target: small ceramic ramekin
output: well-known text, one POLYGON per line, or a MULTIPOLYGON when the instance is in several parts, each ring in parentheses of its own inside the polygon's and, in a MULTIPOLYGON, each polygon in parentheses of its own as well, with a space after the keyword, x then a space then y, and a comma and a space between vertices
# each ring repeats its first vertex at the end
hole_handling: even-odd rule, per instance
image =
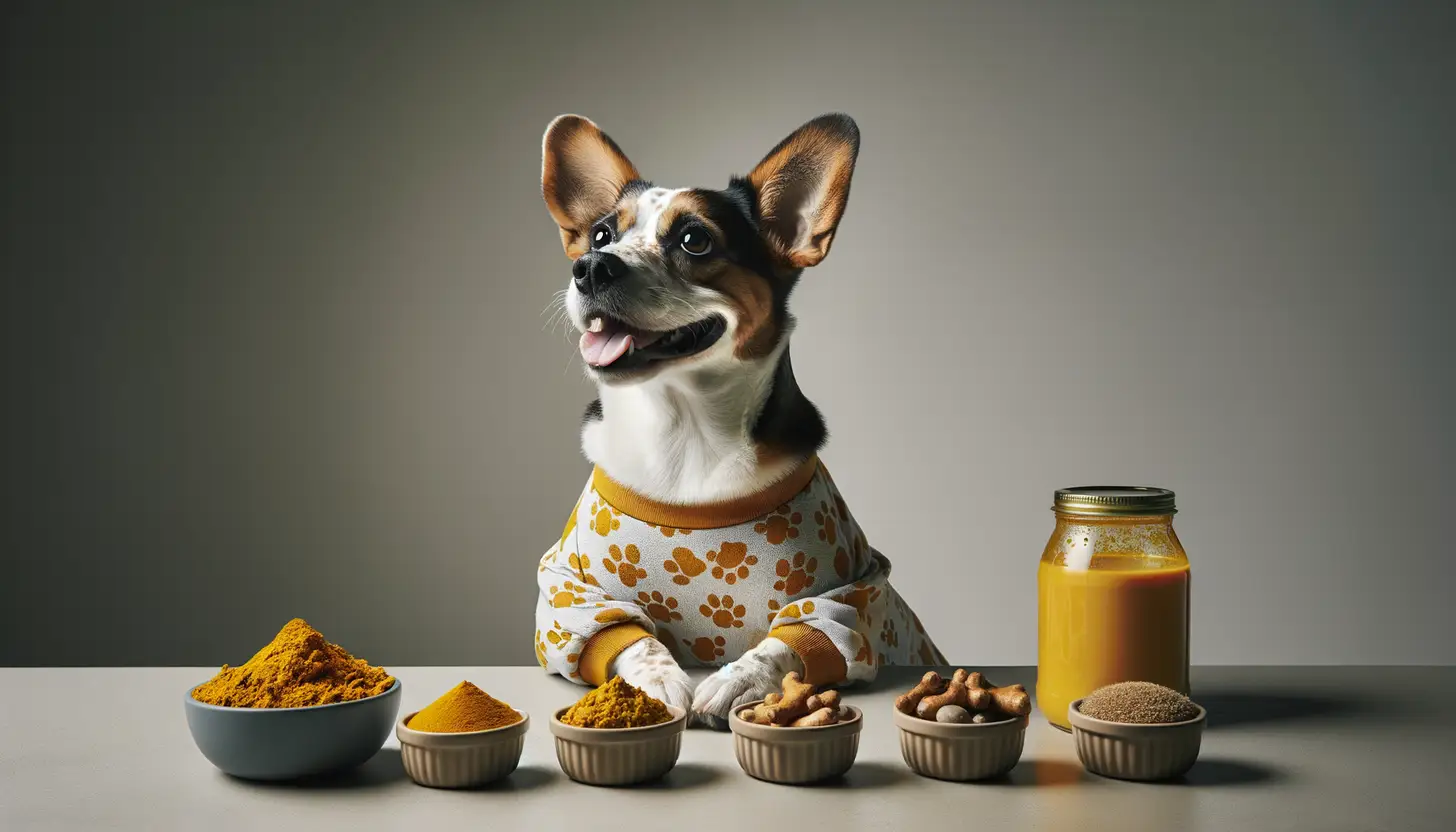
POLYGON ((851 768, 856 758, 863 721, 861 710, 852 706, 841 706, 848 716, 834 725, 796 728, 756 724, 742 720, 739 713, 761 704, 761 700, 737 707, 729 719, 737 759, 742 769, 750 776, 763 781, 784 784, 803 784, 817 782, 841 775, 851 768))
POLYGON ((1094 718, 1080 713, 1082 698, 1071 703, 1068 715, 1078 756, 1088 771, 1111 778, 1140 781, 1166 780, 1180 776, 1191 768, 1199 755, 1202 734, 1206 721, 1206 711, 1199 705, 1196 718, 1176 723, 1146 724, 1115 723, 1094 718))
POLYGON ((550 725, 555 742, 558 761, 562 769, 572 780, 589 785, 622 786, 647 782, 660 778, 673 768, 679 756, 682 736, 686 725, 686 711, 679 706, 666 705, 673 718, 662 724, 633 728, 584 728, 565 724, 559 719, 569 708, 562 708, 554 713, 550 725))
POLYGON ((1017 765, 1023 752, 1025 735, 1029 722, 1027 716, 1013 717, 995 722, 954 724, 942 723, 906 714, 892 708, 894 721, 899 730, 900 746, 905 763, 916 773, 929 778, 961 782, 987 779, 1005 774, 1017 765))
POLYGON ((517 710, 522 720, 508 726, 482 731, 454 733, 423 732, 410 729, 407 724, 417 712, 408 714, 396 724, 396 735, 400 743, 402 762, 408 776, 418 784, 435 788, 467 788, 481 786, 508 776, 516 769, 522 754, 530 717, 524 712, 517 710))

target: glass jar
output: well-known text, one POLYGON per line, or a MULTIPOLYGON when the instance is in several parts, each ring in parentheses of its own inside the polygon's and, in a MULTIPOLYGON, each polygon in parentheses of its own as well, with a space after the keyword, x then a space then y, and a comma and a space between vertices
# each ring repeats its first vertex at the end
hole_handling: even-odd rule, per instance
POLYGON ((1123 681, 1150 681, 1188 694, 1190 566, 1171 523, 1176 509, 1173 491, 1140 487, 1081 487, 1057 490, 1053 505, 1057 524, 1043 553, 1038 571, 1039 621, 1037 701, 1046 718, 1055 726, 1069 731, 1068 705, 1101 686, 1123 681))

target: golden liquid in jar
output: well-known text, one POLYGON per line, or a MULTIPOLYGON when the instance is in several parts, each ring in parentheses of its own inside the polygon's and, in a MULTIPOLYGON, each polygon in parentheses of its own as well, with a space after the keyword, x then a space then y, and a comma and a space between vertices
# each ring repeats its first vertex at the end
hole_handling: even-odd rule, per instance
POLYGON ((1041 562, 1038 575, 1039 601, 1039 659, 1036 692, 1039 707, 1052 724, 1070 731, 1067 714, 1070 703, 1105 685, 1123 681, 1149 681, 1188 694, 1188 640, 1190 569, 1186 559, 1166 559, 1166 565, 1148 569, 1149 560, 1141 554, 1099 554, 1094 557, 1088 570, 1072 570, 1057 564, 1041 562))

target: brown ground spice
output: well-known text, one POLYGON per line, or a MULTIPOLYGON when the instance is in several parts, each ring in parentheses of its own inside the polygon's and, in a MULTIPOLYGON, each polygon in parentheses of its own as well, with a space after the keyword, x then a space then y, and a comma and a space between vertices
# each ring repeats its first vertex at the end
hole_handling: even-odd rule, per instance
POLYGON ((463 681, 410 718, 406 726, 412 730, 437 733, 458 733, 488 730, 509 726, 522 720, 521 715, 508 705, 496 699, 469 681, 463 681))
POLYGON ((1084 699, 1079 709, 1082 714, 1105 721, 1132 724, 1159 724, 1185 721, 1197 716, 1198 708, 1189 698, 1174 690, 1154 683, 1133 681, 1113 684, 1098 689, 1084 699))
POLYGON ((619 676, 615 676, 607 682, 584 696, 561 716, 560 720, 567 725, 590 728, 628 728, 649 726, 666 722, 673 718, 665 704, 627 683, 619 676))
POLYGON ((329 642, 303 620, 296 618, 287 623, 272 641, 243 665, 235 667, 224 665, 216 676, 193 691, 193 698, 204 703, 228 707, 267 708, 303 707, 358 700, 383 693, 395 684, 395 679, 384 670, 354 657, 338 645, 329 642))

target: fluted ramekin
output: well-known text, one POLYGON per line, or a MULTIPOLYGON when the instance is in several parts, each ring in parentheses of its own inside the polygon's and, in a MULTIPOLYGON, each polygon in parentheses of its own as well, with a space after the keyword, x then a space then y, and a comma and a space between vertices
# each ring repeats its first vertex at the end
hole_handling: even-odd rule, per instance
POLYGON ((436 788, 467 788, 484 785, 508 776, 515 770, 521 757, 530 716, 518 710, 522 720, 511 725, 483 731, 455 733, 422 732, 408 728, 407 724, 416 714, 411 712, 397 723, 396 735, 400 743, 402 762, 408 776, 418 784, 436 788))
POLYGON ((1078 699, 1069 706, 1069 720, 1072 726, 1077 753, 1087 770, 1100 775, 1118 779, 1144 781, 1163 780, 1178 777, 1190 769, 1198 758, 1207 712, 1199 705, 1196 717, 1182 722, 1155 724, 1136 724, 1109 722, 1082 714, 1079 709, 1083 699, 1078 699))
POLYGON ((679 756, 683 732, 686 725, 686 711, 679 706, 666 705, 673 718, 662 724, 633 728, 587 728, 568 725, 559 720, 568 708, 559 709, 552 717, 550 729, 554 736, 558 761, 563 771, 573 780, 590 785, 623 786, 646 782, 660 778, 673 768, 679 756))

